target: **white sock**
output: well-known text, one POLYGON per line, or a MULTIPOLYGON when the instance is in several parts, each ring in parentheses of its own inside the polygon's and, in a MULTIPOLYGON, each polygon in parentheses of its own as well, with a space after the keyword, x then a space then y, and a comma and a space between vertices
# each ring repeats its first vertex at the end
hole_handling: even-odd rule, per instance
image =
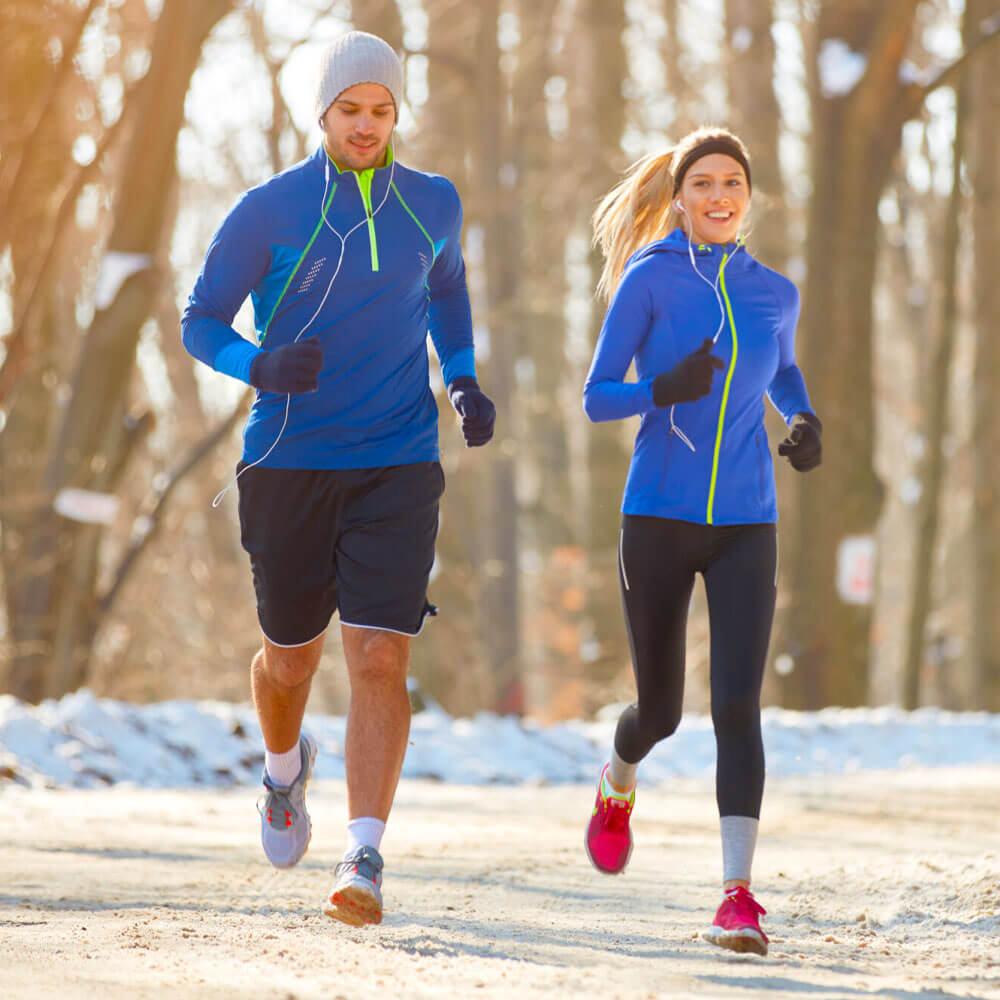
POLYGON ((379 850, 382 838, 385 831, 386 823, 374 817, 361 817, 350 820, 347 827, 348 841, 345 857, 355 851, 358 847, 365 846, 379 850))
POLYGON ((619 788, 624 788, 630 790, 636 784, 638 764, 624 761, 618 754, 616 750, 612 747, 607 775, 611 783, 619 788))
POLYGON ((627 802, 631 799, 633 792, 632 788, 625 792, 619 791, 612 783, 607 772, 602 778, 601 787, 602 795, 606 798, 614 798, 620 801, 627 802))
POLYGON ((738 880, 750 881, 752 864, 758 831, 759 821, 752 817, 729 815, 720 818, 723 865, 723 881, 738 880))
POLYGON ((292 749, 282 753, 275 753, 265 748, 265 770, 273 783, 282 787, 289 787, 298 776, 302 767, 300 744, 298 739, 292 749))

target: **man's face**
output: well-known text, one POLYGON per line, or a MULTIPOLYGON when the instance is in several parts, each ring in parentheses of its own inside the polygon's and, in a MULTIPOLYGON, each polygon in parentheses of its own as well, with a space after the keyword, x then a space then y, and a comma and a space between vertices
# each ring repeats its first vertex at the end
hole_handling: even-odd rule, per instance
POLYGON ((340 169, 358 171, 384 165, 386 150, 395 124, 396 112, 394 102, 387 88, 379 84, 363 83, 352 86, 342 92, 326 111, 322 119, 325 148, 340 169))

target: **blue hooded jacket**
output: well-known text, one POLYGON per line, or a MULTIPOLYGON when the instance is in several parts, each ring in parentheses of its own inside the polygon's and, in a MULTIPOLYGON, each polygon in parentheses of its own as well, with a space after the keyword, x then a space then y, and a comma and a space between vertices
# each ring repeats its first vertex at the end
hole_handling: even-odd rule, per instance
POLYGON ((687 235, 679 229, 632 255, 606 315, 584 390, 584 410, 594 422, 642 415, 622 503, 622 513, 655 516, 716 525, 775 522, 777 518, 773 466, 764 423, 764 395, 768 396, 787 423, 799 412, 812 412, 802 375, 795 362, 794 341, 800 301, 796 287, 787 279, 753 259, 742 244, 694 246, 693 251, 700 278, 691 265, 687 235), (711 393, 705 398, 673 407, 673 423, 694 445, 693 452, 671 425, 671 408, 657 408, 652 399, 653 377, 670 369, 719 331, 713 352, 727 367, 715 374, 711 393), (638 382, 623 381, 634 359, 638 382))
POLYGON ((213 239, 182 319, 182 339, 190 354, 216 369, 248 383, 251 363, 258 352, 316 335, 325 354, 317 392, 289 396, 258 391, 244 431, 243 461, 254 463, 271 450, 261 465, 278 468, 366 468, 434 460, 438 457, 436 402, 430 389, 427 335, 431 334, 447 385, 460 375, 475 376, 472 325, 460 237, 463 209, 451 181, 388 161, 383 168, 341 173, 321 145, 314 154, 242 195, 213 239), (258 346, 232 330, 232 320, 248 295, 252 298, 258 346), (347 239, 338 274, 342 242, 331 228, 347 239))

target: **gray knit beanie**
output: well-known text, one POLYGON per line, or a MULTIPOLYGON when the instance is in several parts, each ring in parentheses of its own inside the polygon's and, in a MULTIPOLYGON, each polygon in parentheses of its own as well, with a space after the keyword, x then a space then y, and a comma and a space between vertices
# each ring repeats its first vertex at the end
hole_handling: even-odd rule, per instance
POLYGON ((323 53, 315 104, 316 117, 320 120, 331 105, 344 90, 361 83, 373 83, 383 85, 390 93, 395 104, 397 120, 403 91, 403 67, 394 50, 380 37, 361 31, 352 31, 335 40, 323 53))

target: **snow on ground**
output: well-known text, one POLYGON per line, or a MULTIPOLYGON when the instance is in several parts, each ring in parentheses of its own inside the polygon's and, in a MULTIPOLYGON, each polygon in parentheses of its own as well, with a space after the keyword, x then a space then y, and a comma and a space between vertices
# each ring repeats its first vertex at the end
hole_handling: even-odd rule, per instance
MULTIPOLYGON (((0 780, 31 786, 88 788, 124 783, 145 787, 185 787, 258 783, 264 758, 259 728, 252 707, 211 701, 176 701, 139 706, 97 697, 83 690, 34 707, 9 696, 0 696, 0 780)), ((768 707, 762 714, 768 773, 774 777, 961 765, 1000 764, 1000 715, 948 712, 931 707, 910 713, 894 708, 830 709, 806 714, 768 707)), ((488 713, 456 720, 434 704, 414 715, 403 777, 472 784, 594 782, 612 741, 616 712, 608 712, 605 721, 563 723, 549 726, 488 713)), ((715 743, 710 717, 686 714, 675 736, 656 747, 640 768, 644 782, 711 775, 715 766, 715 743)), ((306 728, 317 737, 320 746, 319 777, 343 778, 344 717, 307 714, 306 728)))

